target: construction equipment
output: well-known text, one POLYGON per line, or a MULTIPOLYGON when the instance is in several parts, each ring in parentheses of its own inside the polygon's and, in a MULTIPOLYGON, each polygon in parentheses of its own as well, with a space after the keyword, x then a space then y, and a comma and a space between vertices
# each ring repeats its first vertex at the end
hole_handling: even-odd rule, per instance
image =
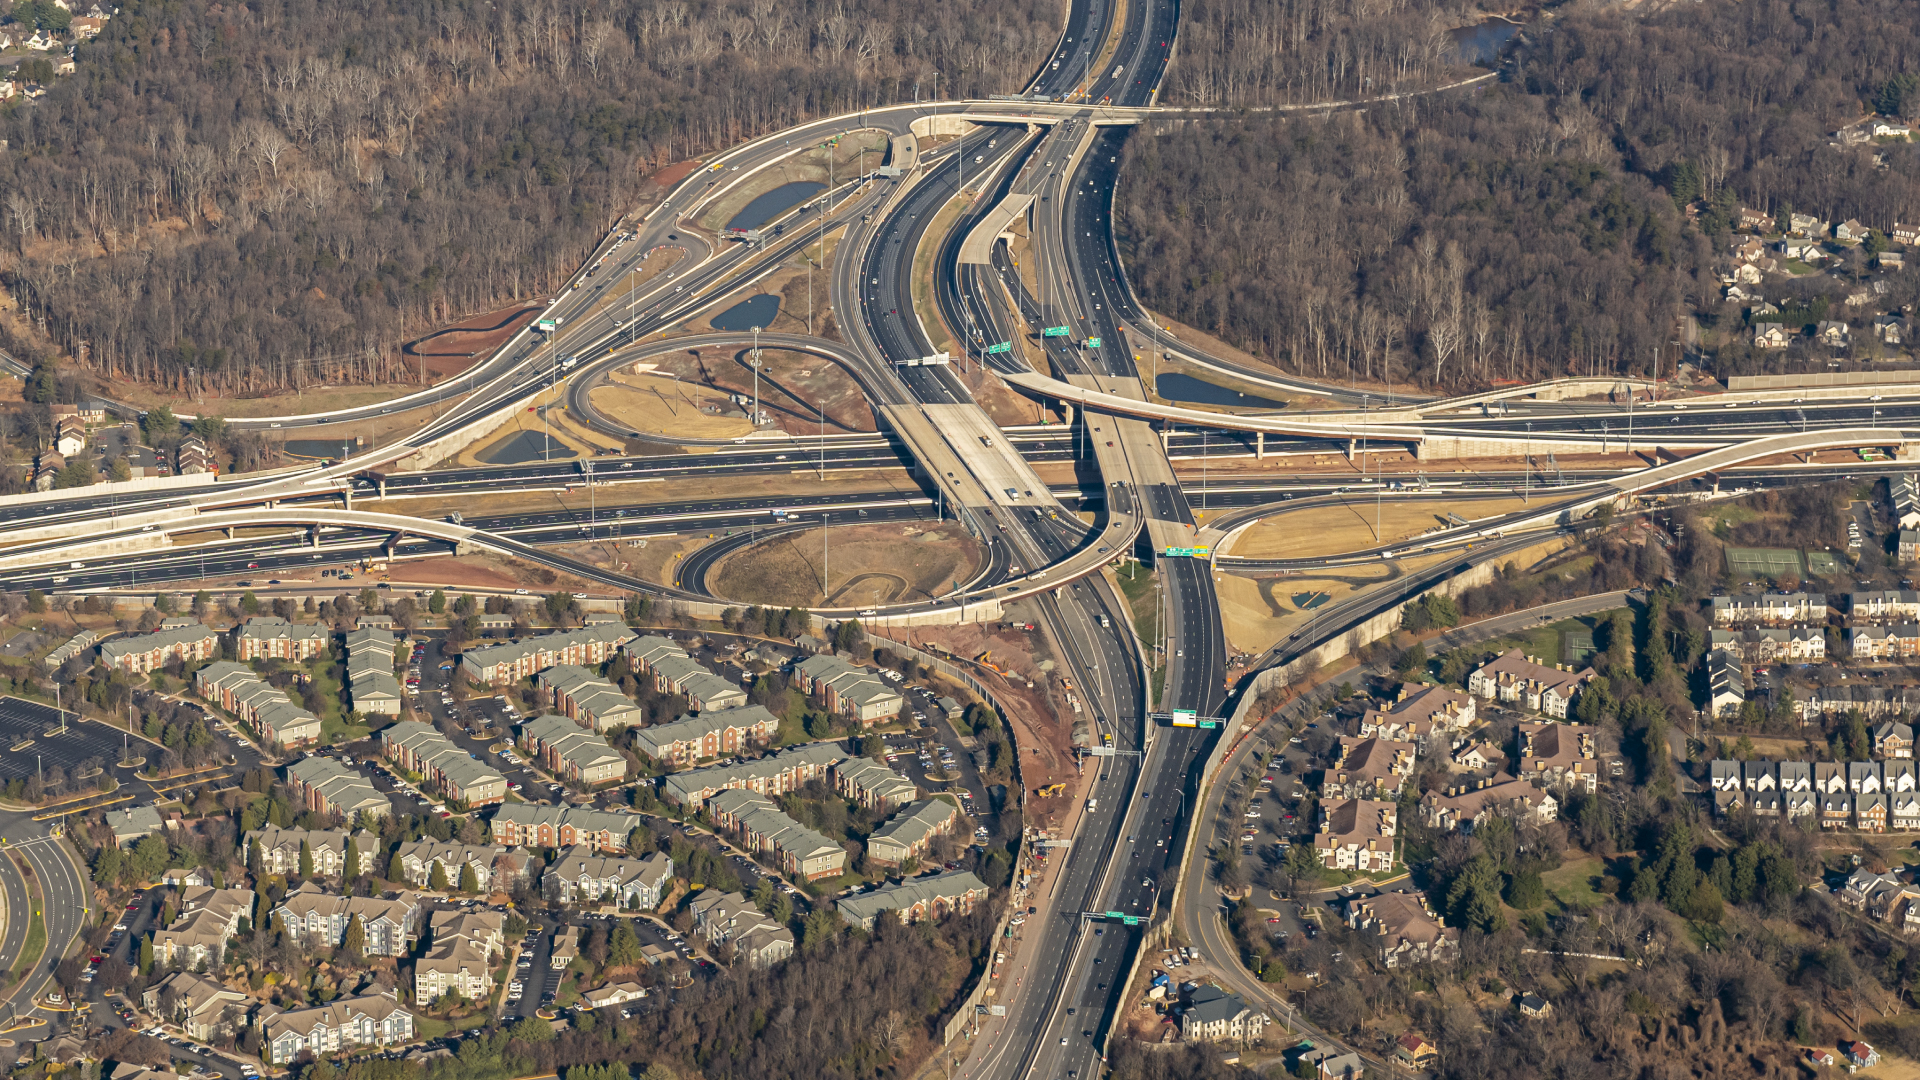
POLYGON ((1058 796, 1064 794, 1067 786, 1065 782, 1060 782, 1036 788, 1036 796, 1042 798, 1058 796))

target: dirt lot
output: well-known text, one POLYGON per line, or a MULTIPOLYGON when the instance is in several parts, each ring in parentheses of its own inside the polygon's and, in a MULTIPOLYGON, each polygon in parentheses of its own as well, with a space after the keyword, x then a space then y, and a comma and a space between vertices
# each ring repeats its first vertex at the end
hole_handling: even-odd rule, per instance
MULTIPOLYGON (((984 553, 959 525, 944 524, 928 530, 923 524, 910 522, 841 527, 831 531, 826 557, 832 591, 829 603, 834 606, 904 602, 942 595, 976 574, 984 553)), ((821 604, 820 578, 822 553, 820 530, 815 529, 762 543, 727 557, 715 568, 708 586, 717 594, 741 602, 783 606, 821 604)))
MULTIPOLYGON (((828 432, 871 432, 877 429, 872 413, 857 383, 841 367, 822 357, 798 351, 763 349, 759 389, 762 408, 774 426, 795 436, 818 435, 820 425, 816 407, 825 409, 828 432)), ((729 347, 670 354, 642 362, 653 365, 656 375, 677 376, 681 382, 707 391, 703 400, 725 404, 728 411, 744 415, 745 409, 727 402, 726 394, 752 395, 754 386, 749 347, 729 347)), ((700 394, 700 390, 686 389, 689 394, 700 394)))
POLYGON ((515 306, 471 317, 406 343, 401 350, 416 367, 423 363, 429 380, 434 382, 461 373, 478 358, 483 357, 502 345, 543 310, 543 304, 515 306))
POLYGON ((1357 496, 1341 505, 1303 509, 1268 517, 1238 534, 1228 553, 1247 558, 1297 558, 1339 554, 1410 539, 1430 530, 1447 527, 1446 515, 1452 512, 1469 521, 1517 511, 1544 503, 1536 498, 1531 505, 1519 499, 1457 499, 1383 500, 1379 505, 1380 539, 1374 536, 1375 506, 1373 499, 1357 496))
POLYGON ((1040 633, 971 625, 892 630, 917 648, 954 655, 956 664, 973 672, 1011 707, 1010 726, 1019 757, 1020 781, 1030 791, 1058 782, 1068 783, 1067 796, 1028 800, 1026 822, 1044 829, 1056 829, 1079 807, 1084 778, 1073 762, 1070 713, 1064 710, 1058 681, 1041 668, 1054 668, 1054 662, 1040 633), (991 651, 991 663, 1010 673, 1006 677, 968 659, 991 651))
POLYGON ((518 588, 525 584, 514 572, 513 566, 506 560, 490 555, 474 556, 445 556, 415 561, 404 561, 392 564, 388 577, 395 582, 481 588, 518 588))
POLYGON ((588 400, 610 420, 640 432, 700 439, 730 439, 750 434, 752 427, 736 405, 731 404, 723 394, 716 394, 696 384, 689 384, 650 371, 636 374, 626 370, 610 375, 607 382, 591 391, 588 400))
POLYGON ((1314 576, 1216 574, 1216 586, 1229 644, 1234 651, 1258 654, 1310 617, 1313 612, 1349 598, 1356 592, 1401 576, 1406 572, 1382 561, 1314 576))

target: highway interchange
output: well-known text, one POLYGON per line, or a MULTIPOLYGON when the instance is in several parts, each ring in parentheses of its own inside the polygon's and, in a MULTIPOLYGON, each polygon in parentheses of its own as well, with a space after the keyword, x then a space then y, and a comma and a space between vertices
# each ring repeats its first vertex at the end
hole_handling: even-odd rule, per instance
MULTIPOLYGON (((1197 455, 1237 461, 1256 455, 1251 435, 1158 431, 1146 421, 1094 413, 1073 424, 999 429, 973 403, 981 365, 1009 375, 1027 371, 1030 342, 1061 380, 1138 400, 1150 398, 1134 359, 1167 346, 1127 285, 1109 219, 1127 131, 1115 110, 1151 106, 1176 35, 1177 4, 1074 0, 1060 45, 1033 83, 1030 100, 897 106, 818 121, 728 150, 676 186, 645 217, 614 230, 544 313, 554 331, 523 330, 466 375, 406 398, 338 413, 235 421, 237 427, 300 429, 364 420, 429 404, 451 406, 423 428, 389 446, 281 474, 129 493, 53 495, 0 503, 0 528, 56 553, 0 568, 0 588, 129 589, 247 574, 260 593, 377 550, 416 555, 449 550, 445 539, 299 522, 304 509, 372 499, 403 515, 407 501, 487 493, 575 491, 590 480, 600 505, 505 513, 470 510, 461 523, 524 557, 616 588, 708 600, 707 572, 723 554, 815 524, 952 518, 985 544, 989 558, 967 590, 985 599, 1032 597, 1098 732, 1112 736, 1116 756, 1089 759, 1085 803, 1067 847, 1055 849, 1024 932, 1018 978, 998 990, 1007 1015, 984 1020, 954 1072, 971 1077, 1096 1076, 1143 933, 1098 913, 1164 917, 1208 778, 1201 776, 1218 729, 1167 726, 1156 714, 1229 715, 1225 638, 1209 560, 1159 554, 1200 527, 1188 496, 1205 490, 1215 529, 1370 492, 1381 482, 1192 476, 1197 455), (612 368, 670 350, 744 347, 740 335, 670 336, 674 327, 757 283, 836 230, 830 292, 845 341, 766 335, 769 347, 808 349, 845 369, 858 383, 886 430, 663 448, 662 454, 426 471, 474 424, 525 405, 562 380, 569 411, 605 433, 637 437, 594 412, 587 393, 612 368), (852 129, 886 135, 904 167, 850 179, 768 224, 758 244, 719 239, 689 225, 762 172, 852 129), (228 507, 263 507, 258 527, 163 549, 71 558, 57 553, 61 530, 135 534, 157 522, 186 536, 196 514, 228 507), (717 536, 668 583, 643 583, 544 547, 705 533, 717 536), (1168 637, 1139 642, 1126 603, 1099 570, 1129 551, 1146 556, 1163 573, 1168 637), (647 482, 788 474, 794 482, 783 496, 643 501, 647 482), (1032 199, 1023 268, 1012 246, 993 240, 981 260, 964 241, 1010 199, 1032 199), (932 303, 951 362, 918 364, 938 350, 915 291, 932 246, 932 303), (666 252, 678 259, 619 304, 606 291, 666 252), (906 468, 916 483, 847 490, 863 472, 906 468), (1078 482, 1049 485, 1033 479, 1033 467, 1079 462, 1078 482), (933 224, 958 199, 952 231, 935 238, 933 224)), ((1920 427, 1920 402, 1742 397, 1738 400, 1605 406, 1530 402, 1433 411, 1416 419, 1426 434, 1614 449, 1621 443, 1719 445, 1782 432, 1859 427, 1920 427)), ((1537 542, 1538 534, 1506 537, 1331 608, 1262 657, 1256 667, 1283 664, 1462 568, 1537 542)), ((15 843, 67 921, 86 907, 69 851, 24 823, 15 843)), ((1305 384, 1206 357, 1219 370, 1336 403, 1342 431, 1365 436, 1373 422, 1356 407, 1380 405, 1352 387, 1305 384)), ((1435 477, 1437 483, 1509 498, 1515 487, 1603 479, 1602 475, 1535 468, 1435 477)), ((1730 475, 1751 486, 1870 471, 1856 466, 1757 467, 1730 475)), ((1346 453, 1347 438, 1279 435, 1266 438, 1262 453, 1346 453)), ((11 916, 0 934, 0 960, 15 954, 23 930, 11 916)), ((935 612, 944 598, 916 597, 882 615, 935 612)), ((1284 559, 1245 563, 1256 570, 1327 562, 1284 559)), ((0 859, 0 889, 15 892, 12 863, 0 859)), ((1215 952, 1218 933, 1195 932, 1215 952)))

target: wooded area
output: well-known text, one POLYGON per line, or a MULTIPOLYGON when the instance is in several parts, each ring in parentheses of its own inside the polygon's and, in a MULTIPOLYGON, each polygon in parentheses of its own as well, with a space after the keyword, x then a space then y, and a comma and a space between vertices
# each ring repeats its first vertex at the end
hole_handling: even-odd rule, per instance
POLYGON ((106 375, 180 385, 194 368, 226 390, 328 380, 408 377, 396 346, 437 324, 539 294, 561 283, 617 218, 641 205, 649 171, 821 115, 915 97, 994 94, 1021 86, 1057 40, 1059 11, 1035 0, 990 0, 961 7, 876 0, 651 0, 574 7, 264 0, 242 5, 128 1, 96 40, 79 45, 78 74, 0 115, 8 285, 57 343, 106 375))
MULTIPOLYGON (((1574 8, 1519 51, 1513 80, 1355 113, 1170 124, 1132 137, 1114 215, 1129 272, 1144 303, 1301 374, 1455 387, 1568 374, 1651 372, 1660 347, 1671 373, 1681 317, 1721 305, 1714 260, 1729 239, 1724 204, 1803 209, 1837 222, 1853 216, 1882 230, 1920 215, 1920 145, 1830 146, 1832 130, 1881 105, 1909 111, 1920 104, 1908 87, 1920 58, 1920 30, 1898 0, 1764 0, 1758 3, 1678 5, 1653 15, 1574 8), (1680 207, 1699 198, 1711 208, 1695 224, 1680 207)), ((1789 295, 1846 289, 1845 279, 1824 274, 1782 285, 1789 295)), ((1175 71, 1223 62, 1186 37, 1175 71)), ((1370 15, 1377 23, 1417 21, 1412 10, 1370 15)), ((1890 275, 1897 297, 1912 291, 1911 272, 1890 275)))

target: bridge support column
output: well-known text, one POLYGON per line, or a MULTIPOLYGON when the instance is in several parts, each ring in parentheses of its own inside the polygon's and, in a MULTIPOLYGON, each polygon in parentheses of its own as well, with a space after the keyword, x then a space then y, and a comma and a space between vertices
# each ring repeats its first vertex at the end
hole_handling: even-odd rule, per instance
POLYGON ((1357 446, 1358 442, 1357 438, 1349 438, 1347 446, 1346 455, 1350 461, 1354 460, 1357 455, 1357 446))
POLYGON ((320 528, 317 524, 309 527, 309 533, 310 547, 317 549, 320 545, 320 528))
POLYGON ((383 477, 377 481, 377 487, 378 495, 381 499, 385 499, 387 494, 387 480, 383 477))
POLYGON ((351 479, 349 480, 346 487, 343 489, 344 509, 350 512, 353 508, 353 492, 351 479))
POLYGON ((383 555, 390 561, 396 556, 398 545, 402 537, 401 533, 392 533, 382 545, 383 555))
POLYGON ((232 525, 225 527, 226 538, 230 540, 235 538, 235 529, 232 525))
POLYGON ((1256 460, 1264 460, 1264 452, 1265 432, 1256 432, 1256 460))
POLYGON ((456 541, 454 547, 454 553, 456 557, 466 555, 477 554, 480 549, 476 546, 466 541, 456 541))

